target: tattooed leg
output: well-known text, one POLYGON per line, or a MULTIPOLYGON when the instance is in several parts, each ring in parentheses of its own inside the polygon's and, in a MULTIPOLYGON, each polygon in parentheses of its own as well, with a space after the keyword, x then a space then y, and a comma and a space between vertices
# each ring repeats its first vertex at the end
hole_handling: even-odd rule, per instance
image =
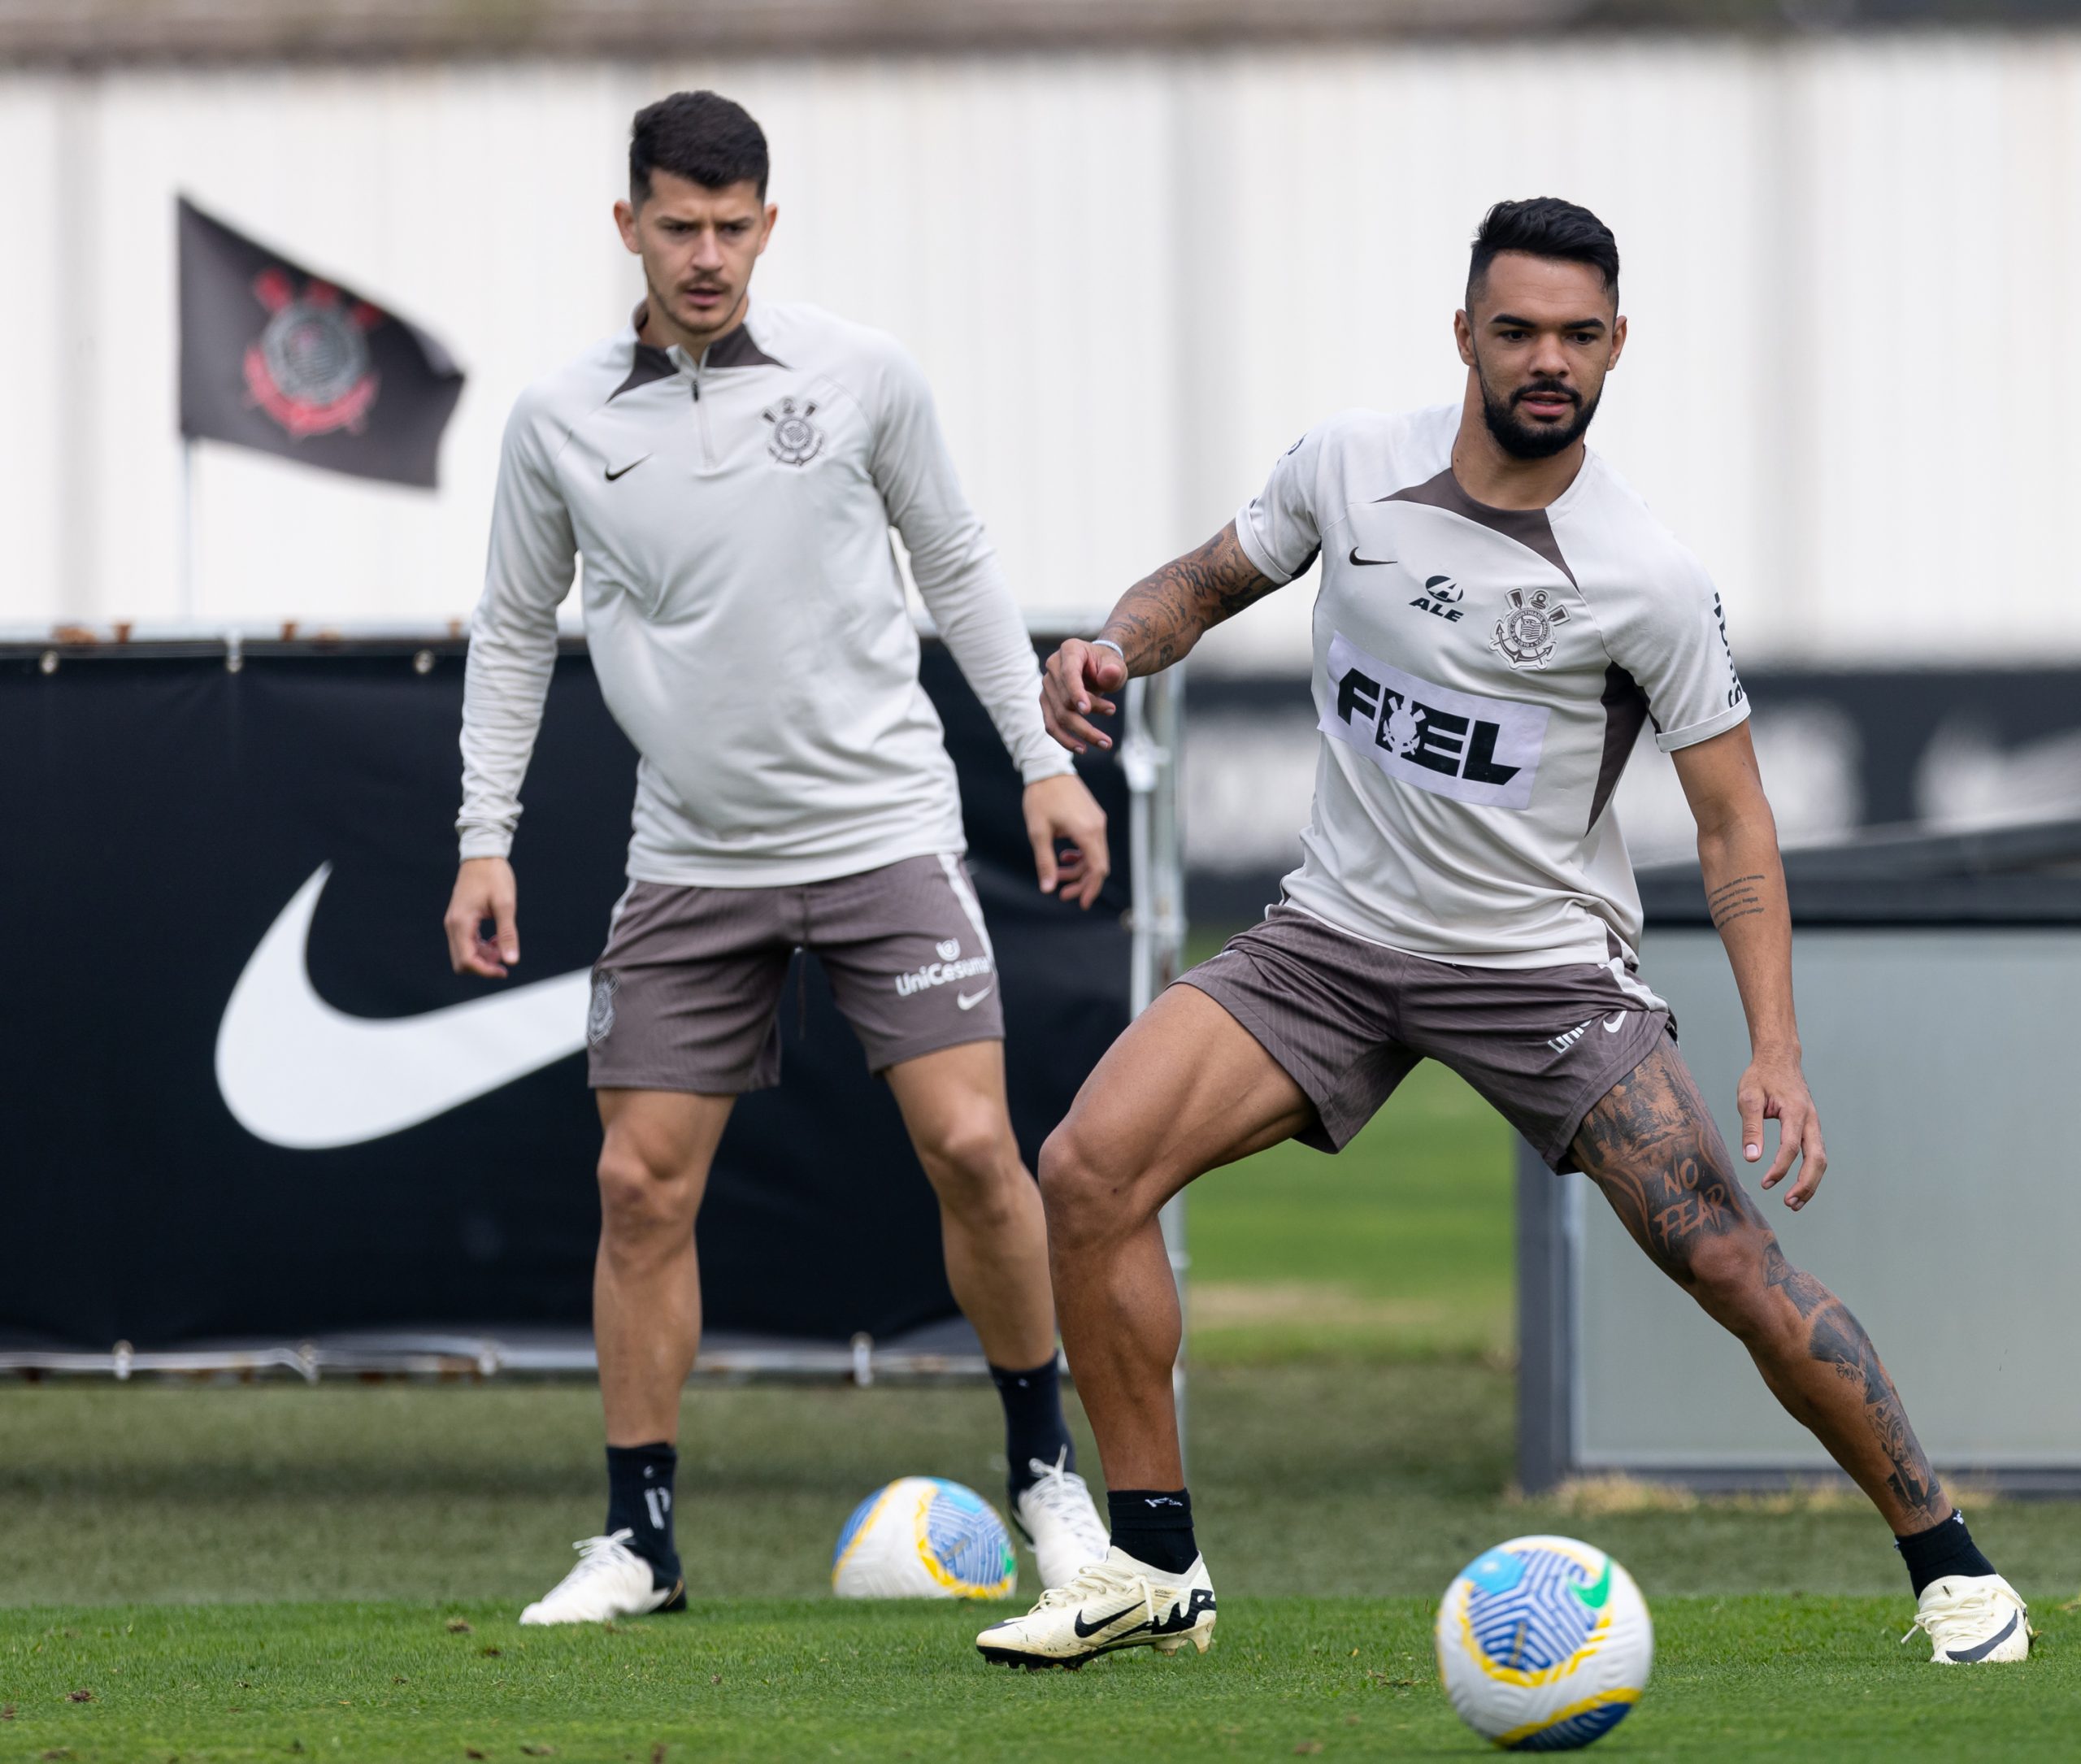
POLYGON ((1848 1308, 1814 1277, 1792 1267, 1735 1175, 1722 1138, 1681 1058, 1665 1042, 1587 1115, 1572 1148, 1579 1165, 1604 1193, 1627 1229, 1654 1262, 1747 1347, 1770 1390, 1868 1495, 1898 1535, 1922 1530, 1945 1520, 1953 1510, 1915 1437, 1898 1395, 1870 1339, 1848 1308))

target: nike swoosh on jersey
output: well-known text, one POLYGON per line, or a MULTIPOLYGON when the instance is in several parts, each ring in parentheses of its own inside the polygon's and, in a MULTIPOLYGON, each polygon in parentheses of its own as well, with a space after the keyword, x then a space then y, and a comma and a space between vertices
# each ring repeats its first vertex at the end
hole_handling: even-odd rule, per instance
POLYGON ((994 987, 987 987, 975 994, 957 993, 956 1001, 958 1008, 963 1011, 969 1010, 988 997, 994 987))
POLYGON ((328 1149, 369 1141, 412 1127, 504 1086, 584 1046, 590 975, 582 969, 490 997, 405 1018, 369 1019, 343 1014, 319 997, 308 975, 306 949, 310 924, 332 867, 319 867, 279 915, 246 963, 228 1001, 217 1036, 215 1062, 219 1089, 230 1112, 250 1134, 271 1144, 296 1149, 328 1149))
POLYGON ((1392 564, 1397 561, 1394 559, 1363 558, 1354 545, 1349 554, 1349 560, 1352 564, 1360 566, 1392 564))
POLYGON ((613 482, 630 472, 651 456, 646 454, 617 469, 606 469, 604 474, 606 481, 613 482))
POLYGON ((1601 1026, 1606 1033, 1617 1033, 1623 1025, 1626 1014, 1621 1011, 1604 1020, 1601 1026))

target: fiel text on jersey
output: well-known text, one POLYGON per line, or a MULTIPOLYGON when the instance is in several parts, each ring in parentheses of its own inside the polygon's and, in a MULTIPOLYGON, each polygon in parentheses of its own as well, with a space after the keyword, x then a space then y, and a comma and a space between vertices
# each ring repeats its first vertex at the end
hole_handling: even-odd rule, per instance
POLYGON ((1322 701, 1319 728, 1399 784, 1475 805, 1515 810, 1529 807, 1549 714, 1548 706, 1486 697, 1453 689, 1405 672, 1353 645, 1341 632, 1333 632, 1325 663, 1329 693, 1322 701))

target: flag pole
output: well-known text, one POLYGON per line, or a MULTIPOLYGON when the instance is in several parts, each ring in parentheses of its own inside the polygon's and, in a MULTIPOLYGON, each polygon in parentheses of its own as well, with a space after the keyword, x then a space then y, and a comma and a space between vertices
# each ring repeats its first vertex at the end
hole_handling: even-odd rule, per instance
POLYGON ((192 437, 181 436, 176 566, 177 612, 182 621, 193 621, 198 615, 195 572, 194 459, 196 443, 192 437))

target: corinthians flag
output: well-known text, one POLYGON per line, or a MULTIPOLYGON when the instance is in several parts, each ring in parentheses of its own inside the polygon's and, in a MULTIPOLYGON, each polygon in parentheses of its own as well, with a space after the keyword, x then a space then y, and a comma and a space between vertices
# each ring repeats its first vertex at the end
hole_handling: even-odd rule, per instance
POLYGON ((178 201, 181 433, 258 450, 341 473, 431 488, 436 484, 439 441, 461 393, 464 376, 441 343, 417 326, 249 239, 182 198, 178 201))

